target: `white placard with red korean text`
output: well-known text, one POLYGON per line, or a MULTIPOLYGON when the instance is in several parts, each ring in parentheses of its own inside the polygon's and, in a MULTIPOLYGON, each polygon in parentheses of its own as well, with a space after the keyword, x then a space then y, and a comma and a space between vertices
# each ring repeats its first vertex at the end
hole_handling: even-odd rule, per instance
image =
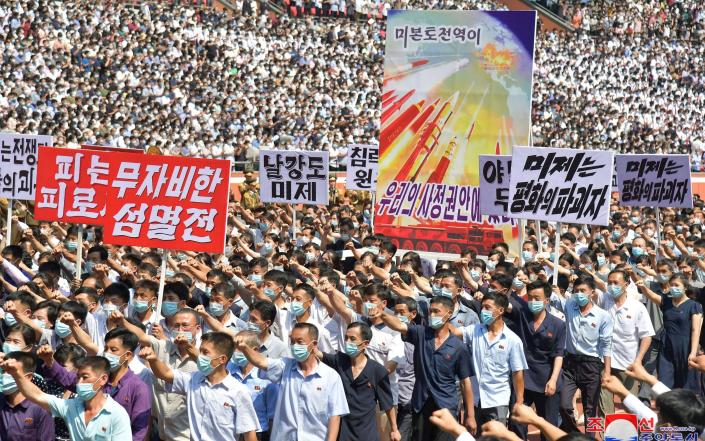
POLYGON ((34 200, 37 176, 37 150, 39 146, 53 146, 53 137, 46 135, 32 135, 9 133, 0 133, 0 198, 27 200, 34 200))

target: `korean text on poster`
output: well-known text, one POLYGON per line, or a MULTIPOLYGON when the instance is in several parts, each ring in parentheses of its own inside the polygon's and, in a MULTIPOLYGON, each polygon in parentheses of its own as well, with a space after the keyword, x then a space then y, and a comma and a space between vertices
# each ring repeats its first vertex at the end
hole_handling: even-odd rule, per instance
POLYGON ((35 218, 42 220, 89 224, 94 225, 103 225, 105 220, 106 193, 108 184, 110 167, 109 158, 110 154, 106 152, 94 152, 62 148, 40 147, 38 156, 37 185, 35 201, 35 218))
POLYGON ((35 194, 37 172, 38 146, 53 146, 53 137, 45 135, 31 135, 7 133, 0 133, 0 197, 9 199, 34 200, 35 194))
POLYGON ((284 203, 318 205, 328 205, 328 197, 329 153, 320 151, 271 151, 261 150, 259 160, 260 197, 262 202, 269 203, 284 203))
POLYGON ((488 215, 507 216, 508 211, 509 189, 511 169, 511 155, 479 155, 480 195, 480 212, 484 215, 488 215))
POLYGON ((223 253, 226 228, 230 173, 230 161, 193 158, 144 155, 111 152, 110 182, 107 193, 108 201, 104 239, 109 243, 215 253, 223 253))
POLYGON ((352 190, 375 191, 378 172, 378 165, 379 145, 368 145, 354 144, 349 146, 348 153, 346 183, 346 188, 352 190))
POLYGON ((645 206, 658 207, 693 208, 691 180, 690 159, 688 155, 655 155, 616 155, 616 166, 620 199, 620 203, 627 206, 645 206))
POLYGON ((515 147, 512 156, 513 172, 510 180, 509 205, 509 215, 514 218, 533 219, 607 226, 609 214, 610 193, 613 170, 613 153, 605 151, 579 150, 552 148, 528 147, 515 147))

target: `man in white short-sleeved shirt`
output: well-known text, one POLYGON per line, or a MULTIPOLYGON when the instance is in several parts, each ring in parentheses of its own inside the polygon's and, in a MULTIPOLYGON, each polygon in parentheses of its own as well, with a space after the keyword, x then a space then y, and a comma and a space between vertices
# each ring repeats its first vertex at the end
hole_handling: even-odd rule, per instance
POLYGON ((226 366, 234 351, 233 339, 229 334, 221 332, 212 332, 203 335, 197 364, 199 372, 189 373, 171 369, 158 359, 152 348, 143 348, 140 354, 149 364, 155 376, 172 385, 166 389, 170 392, 186 395, 189 420, 191 428, 191 440, 202 440, 224 441, 238 439, 241 435, 245 441, 256 441, 256 431, 260 430, 259 422, 249 390, 228 373, 226 366))

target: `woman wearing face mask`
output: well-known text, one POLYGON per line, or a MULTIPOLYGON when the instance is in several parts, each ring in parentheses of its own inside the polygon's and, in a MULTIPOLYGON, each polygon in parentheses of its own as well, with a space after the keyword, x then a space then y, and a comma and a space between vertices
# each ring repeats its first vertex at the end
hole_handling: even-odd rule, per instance
POLYGON ((659 378, 668 388, 687 388, 698 392, 700 387, 699 374, 688 366, 689 361, 694 361, 697 354, 700 336, 703 314, 702 305, 688 297, 689 284, 683 276, 675 275, 670 278, 668 293, 660 296, 650 290, 641 290, 649 299, 660 306, 663 313, 663 329, 660 337, 662 345, 658 361, 658 368, 659 378))

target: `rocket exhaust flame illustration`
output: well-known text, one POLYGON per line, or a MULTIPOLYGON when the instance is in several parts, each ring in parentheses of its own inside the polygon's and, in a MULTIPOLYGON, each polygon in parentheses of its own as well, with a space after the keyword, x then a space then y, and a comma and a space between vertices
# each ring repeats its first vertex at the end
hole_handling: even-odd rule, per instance
POLYGON ((417 68, 428 64, 429 60, 425 59, 421 59, 416 61, 399 66, 392 74, 384 78, 383 83, 386 86, 387 82, 402 78, 410 74, 413 70, 417 68))

